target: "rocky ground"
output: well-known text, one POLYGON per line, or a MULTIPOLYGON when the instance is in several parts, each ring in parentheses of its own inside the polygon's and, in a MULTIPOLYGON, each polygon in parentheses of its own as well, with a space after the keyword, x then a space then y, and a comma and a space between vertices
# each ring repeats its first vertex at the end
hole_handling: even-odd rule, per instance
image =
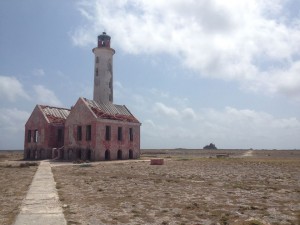
POLYGON ((148 150, 144 152, 142 159, 157 158, 165 158, 165 165, 159 166, 150 165, 149 161, 119 161, 77 165, 67 164, 53 164, 52 170, 54 174, 60 198, 64 207, 64 213, 68 224, 172 224, 218 224, 222 225, 231 224, 246 224, 250 225, 267 224, 300 224, 300 151, 248 151, 222 150, 211 151, 179 149, 175 150, 148 150), (215 158, 220 154, 222 158, 215 158))
POLYGON ((34 175, 37 168, 36 163, 31 165, 18 161, 23 158, 23 151, 0 151, 0 225, 11 225, 19 212, 19 207, 21 204, 27 193, 28 188, 32 180, 34 175))

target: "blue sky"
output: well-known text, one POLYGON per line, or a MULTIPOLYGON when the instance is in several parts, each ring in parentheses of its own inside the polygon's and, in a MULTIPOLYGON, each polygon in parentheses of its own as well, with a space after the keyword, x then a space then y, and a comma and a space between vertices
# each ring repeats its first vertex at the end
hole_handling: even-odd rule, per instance
POLYGON ((36 103, 70 108, 80 96, 92 99, 94 56, 91 49, 97 45, 97 36, 105 30, 112 38, 112 46, 116 51, 114 58, 114 103, 126 105, 142 123, 141 132, 141 148, 200 148, 212 142, 219 148, 300 149, 300 3, 296 0, 232 0, 228 1, 216 0, 209 1, 199 0, 148 1, 126 0, 107 1, 101 0, 61 1, 12 0, 0 2, 0 149, 23 149, 24 126, 36 103))

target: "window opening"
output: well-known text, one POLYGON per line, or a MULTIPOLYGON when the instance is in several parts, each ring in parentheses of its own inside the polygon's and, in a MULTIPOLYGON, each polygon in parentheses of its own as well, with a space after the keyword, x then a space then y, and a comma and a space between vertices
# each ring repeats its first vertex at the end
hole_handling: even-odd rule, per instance
POLYGON ((63 131, 60 127, 60 129, 58 129, 58 133, 57 140, 58 142, 62 142, 63 138, 63 131))
POLYGON ((106 126, 106 131, 105 136, 106 134, 105 138, 106 140, 110 140, 111 138, 111 127, 110 126, 106 126))
POLYGON ((133 128, 129 128, 129 137, 130 141, 133 141, 133 128))
POLYGON ((122 141, 122 127, 118 127, 118 141, 122 141))
POLYGON ((38 130, 36 130, 38 129, 34 130, 34 143, 37 143, 38 141, 38 130))
POLYGON ((77 140, 80 141, 82 140, 82 126, 77 126, 77 140))
POLYGON ((86 128, 86 140, 89 141, 91 140, 91 125, 87 125, 86 128))
POLYGON ((30 143, 31 141, 31 130, 28 130, 27 137, 27 142, 30 143))

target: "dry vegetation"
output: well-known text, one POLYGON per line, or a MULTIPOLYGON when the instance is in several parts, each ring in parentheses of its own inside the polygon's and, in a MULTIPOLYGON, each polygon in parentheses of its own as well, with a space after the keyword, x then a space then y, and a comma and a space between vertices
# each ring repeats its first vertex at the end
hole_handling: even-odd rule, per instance
POLYGON ((231 157, 217 160, 214 156, 222 151, 206 151, 202 150, 194 151, 179 150, 173 151, 153 151, 144 153, 143 158, 163 157, 167 160, 164 166, 151 166, 148 161, 130 161, 102 162, 88 166, 77 165, 59 166, 51 168, 54 173, 60 198, 64 207, 65 216, 69 224, 188 224, 218 224, 222 225, 231 224, 243 225, 276 224, 300 224, 300 151, 225 151, 231 157))
POLYGON ((31 166, 27 163, 17 161, 23 158, 23 151, 0 151, 0 199, 0 225, 11 225, 19 212, 19 208, 22 202, 25 197, 30 184, 37 168, 37 166, 31 166))

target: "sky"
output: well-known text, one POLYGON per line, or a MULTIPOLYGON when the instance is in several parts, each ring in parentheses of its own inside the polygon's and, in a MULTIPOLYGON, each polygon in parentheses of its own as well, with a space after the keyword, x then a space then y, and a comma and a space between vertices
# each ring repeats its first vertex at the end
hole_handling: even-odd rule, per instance
POLYGON ((92 100, 94 57, 92 50, 97 44, 97 36, 104 31, 112 37, 111 45, 116 51, 113 68, 114 74, 114 103, 126 105, 142 124, 141 129, 141 148, 200 148, 212 142, 219 148, 266 149, 300 149, 300 2, 296 0, 174 0, 170 1, 150 0, 117 0, 113 1, 101 0, 44 0, 10 0, 0 2, 0 149, 23 149, 24 137, 24 126, 36 104, 41 104, 69 108, 82 96, 92 100))

